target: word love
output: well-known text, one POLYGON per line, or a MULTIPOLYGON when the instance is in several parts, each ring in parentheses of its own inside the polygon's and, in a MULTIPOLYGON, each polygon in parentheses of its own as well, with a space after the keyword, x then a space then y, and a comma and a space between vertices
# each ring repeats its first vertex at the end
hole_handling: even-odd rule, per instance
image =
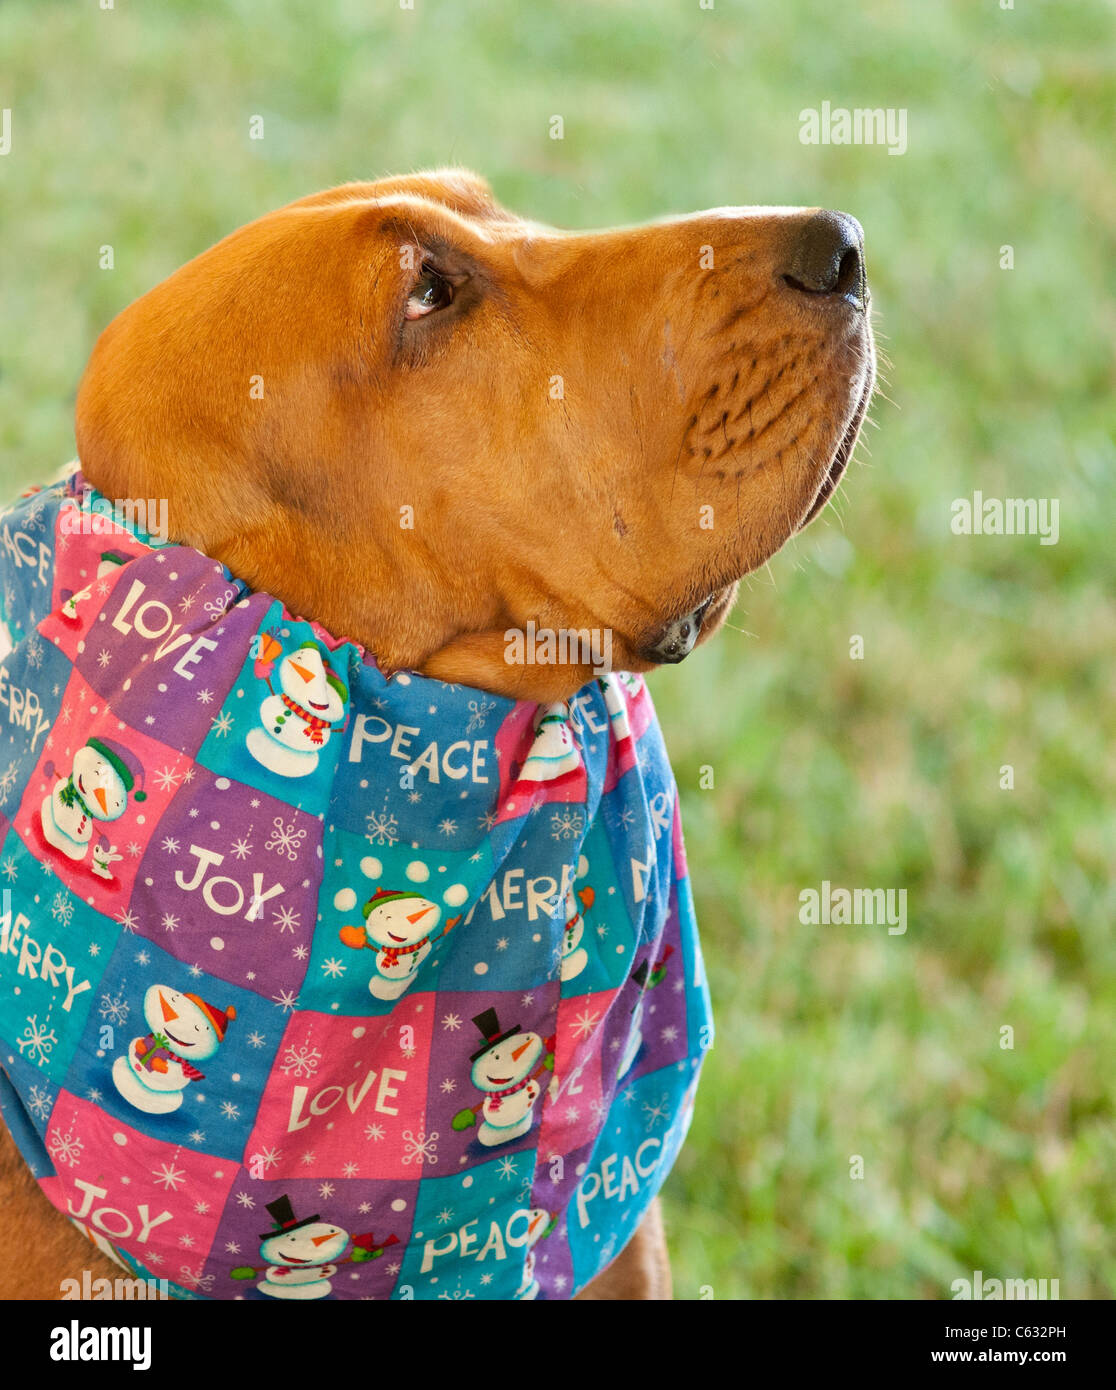
MULTIPOLYGON (((324 1087, 307 1102, 310 1092, 307 1086, 296 1086, 293 1091, 291 1108, 287 1129, 288 1133, 305 1128, 311 1123, 310 1117, 326 1115, 345 1095, 349 1112, 355 1114, 366 1097, 376 1078, 377 1072, 370 1068, 358 1091, 354 1082, 346 1089, 337 1084, 324 1087)), ((406 1082, 407 1072, 385 1067, 381 1073, 373 1109, 381 1113, 393 1116, 398 1115, 398 1109, 387 1102, 399 1094, 392 1082, 406 1082)))
POLYGON ((185 668, 199 663, 205 650, 216 650, 218 644, 203 636, 191 637, 190 632, 182 632, 182 622, 176 622, 169 606, 160 600, 150 599, 140 601, 148 586, 138 578, 132 584, 112 623, 113 628, 126 636, 133 632, 146 641, 159 641, 153 660, 157 662, 188 644, 188 648, 174 665, 173 672, 187 680, 193 680, 195 673, 185 668))

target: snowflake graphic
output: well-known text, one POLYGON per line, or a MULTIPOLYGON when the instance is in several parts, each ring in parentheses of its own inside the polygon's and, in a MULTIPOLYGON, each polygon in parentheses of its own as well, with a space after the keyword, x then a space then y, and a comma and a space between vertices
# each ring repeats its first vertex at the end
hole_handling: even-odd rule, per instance
POLYGON ((374 812, 366 814, 366 838, 374 845, 394 845, 398 840, 398 824, 394 815, 385 812, 381 814, 374 812))
POLYGON ((255 1200, 246 1192, 237 1193, 237 1199, 238 1204, 247 1209, 255 1209, 255 1200))
POLYGON ((583 816, 581 810, 573 808, 563 808, 552 813, 551 820, 551 837, 556 840, 571 840, 577 838, 583 830, 583 816))
POLYGON ((124 997, 122 988, 116 995, 102 994, 99 1009, 100 1016, 115 1025, 125 1025, 130 1009, 130 1004, 124 997))
POLYGON ((233 725, 233 717, 229 712, 224 711, 219 715, 214 717, 211 722, 211 726, 214 732, 220 737, 225 737, 230 731, 233 725))
POLYGON ((51 904, 50 911, 55 920, 60 922, 67 927, 72 919, 74 910, 73 905, 65 892, 60 891, 55 894, 51 904))
POLYGON ((384 1129, 378 1124, 370 1124, 366 1126, 364 1131, 366 1139, 376 1142, 379 1142, 384 1136, 384 1129))
POLYGON ((218 598, 214 598, 204 604, 204 611, 214 622, 226 614, 229 604, 236 596, 236 589, 226 588, 222 596, 218 598))
POLYGON ((64 1132, 57 1126, 49 1133, 47 1147, 56 1164, 65 1164, 71 1167, 76 1166, 84 1147, 82 1140, 76 1136, 70 1128, 64 1132))
POLYGON ((162 842, 162 847, 164 851, 173 854, 177 853, 180 847, 180 842, 173 837, 167 835, 162 842))
POLYGON ((272 1000, 286 1012, 292 1011, 297 1005, 297 993, 292 990, 281 990, 277 996, 272 996, 272 1000))
POLYGON ((293 933, 298 925, 300 918, 300 913, 289 908, 282 908, 273 915, 273 923, 279 926, 281 932, 289 931, 293 933))
POLYGON ((252 849, 252 845, 248 840, 247 835, 234 841, 231 847, 231 852, 237 859, 242 860, 246 858, 252 849))
POLYGON ((310 1077, 317 1071, 322 1054, 307 1041, 297 1048, 292 1045, 287 1047, 280 1068, 286 1075, 293 1075, 297 1077, 310 1077))
POLYGON ((328 958, 323 963, 321 968, 326 974, 328 978, 338 978, 344 973, 347 968, 346 964, 335 958, 328 958))
POLYGON ((450 1222, 454 1219, 454 1210, 445 1205, 437 1214, 436 1219, 441 1224, 446 1224, 450 1222))
POLYGON ((454 1013, 450 1013, 445 1016, 442 1021, 443 1028, 456 1032, 462 1025, 462 1019, 454 1013))
POLYGON ((176 1169, 171 1162, 163 1162, 160 1169, 151 1171, 156 1183, 163 1185, 166 1191, 177 1191, 179 1186, 184 1182, 185 1178, 184 1170, 176 1169))
POLYGON ((42 641, 36 633, 31 633, 26 640, 24 647, 28 663, 33 669, 39 669, 43 662, 44 650, 42 641))
POLYGON ((318 1189, 319 1195, 323 1198, 328 1198, 334 1195, 335 1191, 334 1185, 327 1181, 320 1184, 318 1189))
POLYGON ((357 1173, 359 1169, 359 1165, 354 1162, 348 1161, 342 1167, 342 1173, 344 1177, 349 1178, 354 1177, 357 1173))
MULTIPOLYGON (((3 861, 2 868, 2 872, 9 882, 14 881, 18 875, 18 868, 15 863, 13 857, 10 856, 3 861)), ((4 798, 0 797, 0 802, 4 798)))
POLYGON ((438 829, 444 835, 449 836, 457 833, 457 821, 447 818, 439 822, 438 829))
POLYGON ((233 1102, 225 1100, 221 1105, 221 1113, 226 1118, 234 1120, 239 1118, 240 1112, 238 1107, 233 1102))
POLYGON ((176 789, 181 776, 175 769, 165 768, 153 773, 153 779, 161 791, 172 791, 176 789))
POLYGON ((591 1014, 586 1008, 569 1026, 579 1040, 587 1037, 592 1033, 600 1019, 600 1013, 591 1014))
POLYGON ((300 842, 306 838, 307 831, 304 827, 296 829, 294 823, 285 826, 281 817, 275 817, 273 822, 274 832, 272 838, 265 842, 265 849, 274 850, 281 855, 285 853, 291 862, 297 861, 300 842))
POLYGON ((46 1023, 39 1024, 36 1013, 27 1017, 24 1033, 15 1041, 22 1056, 27 1048, 26 1054, 31 1061, 41 1065, 48 1061, 54 1045, 58 1040, 54 1030, 47 1027, 46 1023))
POLYGON ((470 716, 465 728, 465 734, 468 735, 481 729, 485 724, 488 714, 496 708, 495 703, 482 698, 483 699, 469 701, 468 707, 470 711, 470 716))
POLYGON ((49 1092, 32 1085, 28 1094, 28 1107, 36 1117, 42 1120, 46 1120, 50 1114, 51 1106, 51 1098, 49 1092))
POLYGON ((456 1080, 452 1078, 446 1078, 440 1084, 440 1088, 443 1094, 451 1094, 456 1090, 457 1086, 456 1080))
POLYGON ((180 919, 174 914, 168 912, 163 914, 161 921, 165 931, 172 932, 176 929, 179 924, 180 919))
POLYGON ((254 1031, 248 1035, 248 1044, 254 1048, 264 1047, 266 1040, 263 1035, 256 1031, 254 1031))
POLYGON ((6 802, 8 796, 14 788, 18 775, 18 761, 10 761, 8 766, 0 777, 0 803, 6 802))
POLYGON ((203 1273, 200 1266, 196 1271, 187 1266, 181 1266, 179 1273, 179 1282, 186 1287, 194 1288, 204 1293, 208 1293, 212 1291, 215 1275, 203 1273))
POLYGON ((421 1166, 428 1161, 432 1165, 437 1164, 436 1147, 439 1136, 436 1131, 427 1135, 420 1129, 417 1136, 409 1129, 403 1131, 402 1135, 406 1148, 402 1161, 405 1165, 415 1162, 421 1166))
POLYGON ((499 1174, 502 1179, 510 1179, 516 1175, 517 1171, 514 1161, 509 1157, 505 1157, 498 1166, 498 1170, 499 1174))
POLYGON ((653 1105, 649 1102, 642 1102, 642 1109, 647 1118, 645 1129, 650 1133, 659 1122, 665 1121, 668 1117, 669 1099, 668 1093, 663 1092, 660 1097, 659 1101, 653 1105))

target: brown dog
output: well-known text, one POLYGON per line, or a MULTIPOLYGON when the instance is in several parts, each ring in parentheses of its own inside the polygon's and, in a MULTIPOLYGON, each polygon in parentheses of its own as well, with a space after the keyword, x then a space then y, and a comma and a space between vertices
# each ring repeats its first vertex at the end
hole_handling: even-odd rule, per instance
MULTIPOLYGON (((567 698, 594 675, 589 664, 508 665, 505 632, 527 627, 610 633, 613 669, 640 671, 681 659, 723 623, 741 576, 760 565, 825 506, 848 463, 874 384, 861 228, 847 215, 816 210, 723 208, 634 229, 580 234, 557 232, 507 213, 475 175, 453 171, 347 185, 300 200, 235 232, 128 307, 100 337, 77 397, 77 444, 86 477, 106 497, 167 498, 172 539, 198 548, 297 612, 367 646, 385 672, 403 668, 534 702, 567 698)), ((27 1255, 0 1275, 0 1298, 58 1298, 60 1280, 105 1261, 41 1197, 5 1134, 0 1145, 0 1200, 27 1255)), ((671 1284, 657 1207, 585 1298, 669 1298, 671 1284)))

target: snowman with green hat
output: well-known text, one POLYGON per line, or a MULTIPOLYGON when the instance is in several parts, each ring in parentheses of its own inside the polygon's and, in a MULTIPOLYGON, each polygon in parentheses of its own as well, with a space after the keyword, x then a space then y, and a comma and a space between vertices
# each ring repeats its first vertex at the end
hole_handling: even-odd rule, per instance
POLYGON ((245 745, 258 762, 282 777, 295 778, 309 775, 318 768, 320 751, 327 745, 332 732, 342 729, 350 692, 316 642, 307 641, 285 656, 273 632, 260 633, 260 653, 255 662, 255 676, 266 681, 270 693, 259 706, 260 724, 248 733, 245 745), (277 660, 279 689, 273 687, 272 678, 277 660))
MULTIPOLYGON (((339 934, 343 943, 353 949, 369 948, 375 952, 375 973, 369 981, 369 991, 376 999, 397 1000, 409 987, 422 962, 433 948, 432 937, 441 923, 441 909, 438 904, 416 892, 380 889, 363 905, 364 927, 344 926, 339 934)), ((459 922, 460 916, 448 919, 439 935, 445 935, 459 922)))
POLYGON ((129 795, 138 803, 146 799, 146 793, 137 785, 143 781, 143 769, 136 756, 121 744, 108 738, 92 737, 74 755, 72 770, 67 778, 57 772, 52 761, 45 765, 45 774, 58 780, 42 802, 40 816, 43 835, 48 843, 73 861, 82 861, 92 849, 91 865, 93 873, 108 880, 114 878, 109 865, 122 857, 98 826, 119 819, 128 807, 129 795))

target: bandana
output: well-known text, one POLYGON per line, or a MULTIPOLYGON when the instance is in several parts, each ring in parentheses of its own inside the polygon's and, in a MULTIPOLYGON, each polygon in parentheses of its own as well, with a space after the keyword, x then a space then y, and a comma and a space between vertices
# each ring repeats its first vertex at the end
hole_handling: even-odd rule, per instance
POLYGON ((0 656, 0 1109, 44 1193, 109 1255, 183 1298, 570 1298, 624 1248, 669 1171, 689 1124, 700 1064, 713 1036, 672 777, 648 692, 639 677, 610 673, 561 704, 537 706, 399 671, 386 679, 367 651, 295 616, 193 548, 158 543, 73 475, 0 513, 0 611, 8 637, 0 656))

